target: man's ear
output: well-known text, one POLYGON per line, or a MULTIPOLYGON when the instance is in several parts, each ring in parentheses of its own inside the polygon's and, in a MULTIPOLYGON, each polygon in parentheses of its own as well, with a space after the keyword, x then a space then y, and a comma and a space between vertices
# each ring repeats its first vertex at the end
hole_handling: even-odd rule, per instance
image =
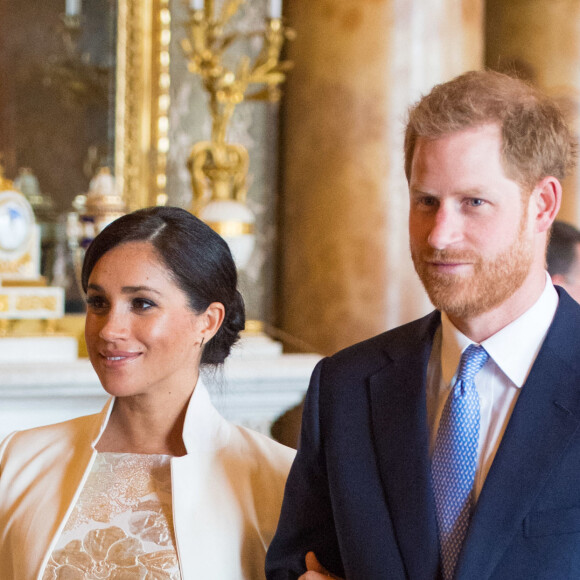
POLYGON ((532 213, 536 227, 536 231, 539 233, 547 232, 556 218, 561 205, 562 195, 562 187, 560 181, 556 178, 552 176, 547 176, 538 182, 531 195, 530 204, 531 202, 530 210, 532 213))

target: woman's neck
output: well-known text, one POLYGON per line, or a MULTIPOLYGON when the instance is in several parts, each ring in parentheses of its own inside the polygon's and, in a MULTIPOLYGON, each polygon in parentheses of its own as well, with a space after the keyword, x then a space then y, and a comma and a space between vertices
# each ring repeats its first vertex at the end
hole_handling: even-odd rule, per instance
POLYGON ((186 451, 183 439, 183 428, 191 392, 188 397, 173 401, 170 397, 163 402, 158 399, 151 401, 141 396, 131 397, 120 397, 116 399, 106 427, 96 446, 97 451, 104 452, 136 453, 147 454, 166 454, 176 456, 185 455, 186 451))

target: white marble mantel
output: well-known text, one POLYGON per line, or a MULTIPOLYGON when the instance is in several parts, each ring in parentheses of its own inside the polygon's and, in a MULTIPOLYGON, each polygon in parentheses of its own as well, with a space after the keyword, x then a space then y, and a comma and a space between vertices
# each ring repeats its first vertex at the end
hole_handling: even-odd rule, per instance
MULTIPOLYGON (((283 413, 300 402, 307 388, 310 375, 316 363, 322 357, 314 354, 280 354, 268 348, 262 352, 258 349, 250 354, 240 352, 228 359, 222 369, 204 377, 215 405, 228 419, 268 434, 272 423, 283 413)), ((0 363, 0 439, 14 430, 28 428, 69 419, 74 417, 99 411, 107 398, 88 359, 79 359, 69 362, 47 363, 0 363)))

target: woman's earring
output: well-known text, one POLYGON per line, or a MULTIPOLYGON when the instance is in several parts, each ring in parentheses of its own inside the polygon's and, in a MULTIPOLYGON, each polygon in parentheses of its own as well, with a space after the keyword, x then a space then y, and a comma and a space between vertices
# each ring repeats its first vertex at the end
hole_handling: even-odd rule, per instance
POLYGON ((200 345, 200 350, 203 346, 205 337, 203 335, 202 338, 200 345))

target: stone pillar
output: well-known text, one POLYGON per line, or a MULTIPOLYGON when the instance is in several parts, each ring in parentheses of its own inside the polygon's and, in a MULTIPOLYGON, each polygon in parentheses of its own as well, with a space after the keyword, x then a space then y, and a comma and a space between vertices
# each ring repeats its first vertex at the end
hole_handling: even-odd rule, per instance
POLYGON ((407 229, 408 195, 403 169, 403 146, 404 118, 407 107, 438 82, 444 81, 466 70, 482 66, 483 0, 440 0, 381 0, 353 2, 349 0, 294 0, 285 4, 287 22, 297 31, 297 39, 290 45, 288 57, 296 63, 286 85, 283 121, 280 227, 279 326, 302 347, 327 354, 422 315, 431 308, 414 271, 409 254, 407 229))
MULTIPOLYGON (((515 71, 520 77, 528 79, 557 100, 568 117, 577 136, 580 137, 579 111, 580 101, 580 0, 488 0, 486 8, 486 65, 491 68, 504 71, 515 71)), ((565 180, 563 202, 558 218, 580 225, 580 205, 579 200, 580 184, 578 172, 565 180)))

